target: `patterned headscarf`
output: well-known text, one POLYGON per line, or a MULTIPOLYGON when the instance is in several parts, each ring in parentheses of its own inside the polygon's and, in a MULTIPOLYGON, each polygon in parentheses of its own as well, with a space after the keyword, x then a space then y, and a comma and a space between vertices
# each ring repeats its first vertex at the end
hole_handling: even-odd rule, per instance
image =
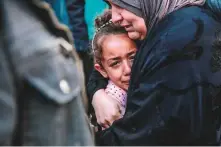
POLYGON ((202 6, 205 2, 207 0, 140 0, 142 9, 143 16, 148 25, 149 30, 150 29, 162 19, 167 15, 174 11, 175 11, 185 6, 190 5, 202 6))
POLYGON ((207 0, 111 0, 111 2, 139 16, 144 18, 147 24, 148 30, 149 30, 163 18, 170 13, 179 9, 185 6, 190 5, 202 6, 205 2, 207 0))

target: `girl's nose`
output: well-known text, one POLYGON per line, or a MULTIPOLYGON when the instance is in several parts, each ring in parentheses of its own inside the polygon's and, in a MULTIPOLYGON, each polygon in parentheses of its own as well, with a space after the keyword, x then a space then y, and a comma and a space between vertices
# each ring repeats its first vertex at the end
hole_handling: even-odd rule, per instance
POLYGON ((130 75, 131 73, 131 64, 129 62, 125 62, 124 65, 124 71, 125 75, 130 75))

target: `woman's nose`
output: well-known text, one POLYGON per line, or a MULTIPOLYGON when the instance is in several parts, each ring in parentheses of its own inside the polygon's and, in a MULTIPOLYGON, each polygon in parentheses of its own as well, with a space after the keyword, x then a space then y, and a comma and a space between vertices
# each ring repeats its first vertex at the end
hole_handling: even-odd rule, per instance
POLYGON ((116 9, 112 7, 112 22, 114 23, 118 23, 122 21, 122 19, 123 19, 121 15, 116 9))

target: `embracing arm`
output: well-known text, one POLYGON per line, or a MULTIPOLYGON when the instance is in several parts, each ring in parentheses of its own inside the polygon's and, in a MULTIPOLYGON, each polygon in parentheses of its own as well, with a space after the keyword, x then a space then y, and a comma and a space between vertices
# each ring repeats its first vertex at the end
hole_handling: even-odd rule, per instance
POLYGON ((200 22, 190 20, 178 25, 184 25, 166 32, 164 36, 161 34, 160 39, 146 45, 144 49, 139 49, 141 51, 137 57, 139 63, 134 60, 134 68, 133 68, 128 98, 127 109, 125 115, 122 119, 115 121, 110 128, 98 134, 98 140, 99 145, 214 145, 216 129, 214 124, 212 99, 215 95, 216 88, 213 85, 221 85, 221 74, 212 73, 210 65, 211 59, 211 48, 213 41, 213 37, 216 27, 212 25, 208 26, 204 26, 205 30, 200 30, 200 22), (185 28, 188 24, 189 31, 184 32, 179 28, 185 28), (201 38, 204 34, 207 38, 206 45, 201 38), (140 73, 133 73, 133 71, 140 71, 140 73), (209 80, 217 79, 213 81, 209 80))
POLYGON ((120 118, 120 110, 117 102, 116 102, 106 94, 104 90, 107 85, 108 80, 104 78, 98 71, 94 70, 93 71, 90 77, 89 81, 87 85, 87 89, 90 105, 91 103, 94 109, 98 124, 99 124, 104 128, 108 128, 113 122, 115 120, 119 118, 120 118))

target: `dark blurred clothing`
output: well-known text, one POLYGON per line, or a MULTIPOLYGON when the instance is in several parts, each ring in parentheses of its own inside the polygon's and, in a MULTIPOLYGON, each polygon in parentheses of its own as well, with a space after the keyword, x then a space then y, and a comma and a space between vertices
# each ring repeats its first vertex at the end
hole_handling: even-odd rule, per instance
POLYGON ((67 11, 66 0, 43 0, 46 2, 50 4, 55 13, 55 14, 60 22, 61 23, 65 24, 65 25, 69 26, 69 17, 67 11))
POLYGON ((0 30, 0 73, 1 77, 0 84, 0 144, 3 145, 49 146, 80 145, 93 145, 93 139, 82 101, 82 84, 83 79, 82 70, 80 66, 81 63, 75 51, 70 43, 72 43, 71 34, 68 29, 60 25, 55 21, 54 16, 50 15, 50 10, 46 8, 44 4, 39 1, 32 1, 2 0, 0 3, 0 16, 1 21, 0 30))
POLYGON ((72 32, 72 33, 74 40, 74 44, 75 46, 77 51, 86 52, 88 51, 89 47, 89 43, 88 32, 86 23, 85 18, 85 0, 45 0, 46 2, 50 4, 56 15, 59 21, 64 24, 68 26, 72 32))
POLYGON ((69 16, 69 26, 72 33, 74 39, 74 43, 77 50, 79 53, 79 51, 84 52, 88 52, 89 48, 89 41, 87 25, 85 19, 85 0, 66 0, 67 7, 67 11, 69 16))
POLYGON ((69 26, 73 36, 74 40, 74 44, 77 50, 78 54, 82 60, 83 61, 83 65, 85 77, 85 86, 88 81, 88 80, 93 68, 93 59, 91 55, 90 54, 89 40, 88 31, 87 25, 85 19, 85 0, 66 0, 67 6, 67 10, 69 17, 69 26))
POLYGON ((55 12, 56 16, 57 16, 61 23, 65 24, 69 27, 72 32, 72 35, 74 40, 74 44, 78 54, 82 60, 83 61, 83 65, 85 77, 85 83, 87 83, 93 68, 93 59, 90 55, 89 39, 87 25, 85 19, 85 0, 44 0, 50 4, 55 12))

